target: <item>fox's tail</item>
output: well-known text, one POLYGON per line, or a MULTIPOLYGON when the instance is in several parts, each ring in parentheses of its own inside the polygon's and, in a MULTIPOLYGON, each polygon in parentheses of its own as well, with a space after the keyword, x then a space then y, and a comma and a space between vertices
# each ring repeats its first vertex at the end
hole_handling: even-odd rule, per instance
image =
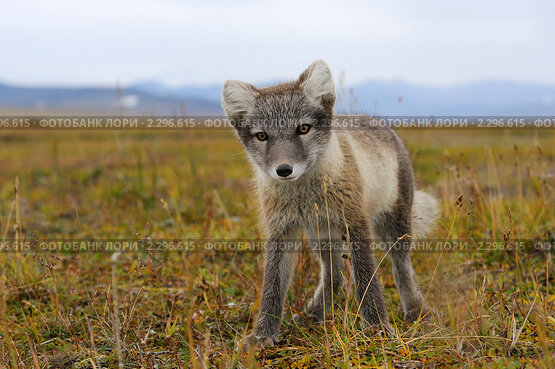
POLYGON ((432 231, 435 222, 439 214, 439 205, 438 200, 426 192, 417 190, 415 192, 412 210, 412 239, 419 239, 424 238, 432 231))

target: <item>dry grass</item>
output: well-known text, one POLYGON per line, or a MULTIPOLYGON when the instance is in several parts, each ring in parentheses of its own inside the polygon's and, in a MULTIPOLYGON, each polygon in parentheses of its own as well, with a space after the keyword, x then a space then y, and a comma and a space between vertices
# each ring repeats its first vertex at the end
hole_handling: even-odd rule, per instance
MULTIPOLYGON (((112 260, 109 254, 78 253, 46 254, 0 253, 0 368, 112 368, 251 367, 318 368, 325 366, 350 368, 393 367, 554 367, 555 299, 551 253, 527 248, 516 251, 494 251, 415 253, 413 257, 420 283, 434 312, 433 322, 409 324, 400 319, 402 311, 386 257, 379 270, 390 311, 394 337, 383 337, 361 329, 351 283, 346 290, 334 291, 340 302, 329 315, 325 326, 300 328, 293 325, 291 314, 304 309, 318 281, 317 260, 305 250, 299 255, 282 328, 281 342, 275 349, 245 353, 235 349, 252 327, 261 284, 262 254, 251 252, 198 253, 123 253, 112 260)), ((56 238, 197 238, 254 239, 262 237, 257 230, 256 213, 248 182, 249 171, 240 147, 229 131, 172 133, 78 132, 64 133, 1 133, 0 138, 0 235, 3 239, 56 238)), ((554 215, 553 208, 554 149, 551 132, 469 131, 402 131, 402 135, 413 157, 418 184, 442 199, 442 214, 434 239, 502 239, 509 246, 522 239, 553 242, 554 215)))

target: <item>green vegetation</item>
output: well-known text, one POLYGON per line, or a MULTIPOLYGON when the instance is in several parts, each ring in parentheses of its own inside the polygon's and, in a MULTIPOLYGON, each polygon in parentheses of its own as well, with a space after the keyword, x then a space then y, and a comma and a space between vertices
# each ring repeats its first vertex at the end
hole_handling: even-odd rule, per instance
MULTIPOLYGON (((304 309, 317 283, 319 263, 307 250, 299 255, 279 345, 271 349, 248 351, 236 349, 253 326, 261 284, 262 254, 257 252, 181 253, 177 252, 121 253, 117 259, 106 253, 0 253, 0 368, 116 368, 121 361, 126 368, 237 367, 308 368, 334 367, 359 368, 490 367, 494 368, 555 367, 555 292, 551 253, 534 247, 514 250, 515 239, 554 242, 553 184, 555 151, 552 131, 400 131, 413 159, 418 185, 442 199, 442 215, 432 239, 503 239, 506 250, 496 251, 414 253, 413 258, 421 286, 434 313, 431 322, 405 323, 387 257, 379 268, 395 334, 385 338, 360 328, 352 286, 337 294, 340 301, 325 326, 296 327, 290 315, 304 309)), ((257 226, 256 200, 250 188, 248 164, 238 142, 230 131, 136 132, 5 132, 0 133, 0 238, 5 239, 89 238, 166 239, 258 239, 263 237, 257 226)))

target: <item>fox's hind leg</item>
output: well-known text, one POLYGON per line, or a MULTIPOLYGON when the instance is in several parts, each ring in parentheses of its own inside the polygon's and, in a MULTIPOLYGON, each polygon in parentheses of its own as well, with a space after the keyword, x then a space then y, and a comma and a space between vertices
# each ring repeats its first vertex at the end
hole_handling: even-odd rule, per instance
POLYGON ((365 220, 354 219, 356 220, 350 223, 349 233, 350 237, 354 279, 356 286, 356 294, 359 305, 358 311, 367 324, 376 327, 382 327, 388 330, 387 314, 383 300, 383 296, 374 258, 374 250, 372 249, 371 230, 365 220))
POLYGON ((415 321, 420 317, 424 317, 428 312, 424 303, 424 299, 415 279, 415 275, 410 256, 410 241, 407 239, 396 241, 405 234, 411 235, 411 218, 410 211, 400 207, 396 207, 390 212, 386 212, 381 214, 376 218, 374 223, 376 231, 382 240, 388 241, 387 249, 392 261, 394 280, 400 296, 406 320, 415 321))

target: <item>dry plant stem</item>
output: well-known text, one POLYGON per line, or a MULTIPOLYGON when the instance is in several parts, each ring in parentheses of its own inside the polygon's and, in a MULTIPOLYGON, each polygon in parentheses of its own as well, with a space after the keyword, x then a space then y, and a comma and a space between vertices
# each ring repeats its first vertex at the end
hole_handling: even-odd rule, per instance
POLYGON ((332 248, 331 227, 330 222, 328 201, 327 194, 327 179, 328 178, 324 177, 322 185, 324 192, 324 197, 326 209, 326 215, 328 231, 329 249, 330 276, 330 286, 331 292, 330 296, 331 298, 332 320, 333 321, 335 320, 334 309, 334 291, 333 265, 334 267, 333 259, 332 248))
POLYGON ((14 187, 15 201, 15 212, 16 210, 15 223, 14 227, 15 229, 15 239, 17 244, 20 241, 21 231, 20 215, 19 196, 19 177, 16 176, 15 181, 14 187))
POLYGON ((121 336, 121 332, 119 317, 119 306, 117 290, 117 259, 120 253, 114 253, 112 256, 112 292, 114 315, 113 320, 117 354, 118 360, 118 367, 121 369, 124 369, 121 336))
MULTIPOLYGON (((326 343, 325 342, 326 350, 326 363, 329 368, 331 363, 330 352, 329 338, 328 336, 326 316, 325 293, 322 294, 323 314, 323 327, 325 335, 326 343)), ((319 219, 319 212, 318 205, 314 204, 315 213, 316 219, 317 237, 317 241, 319 246, 319 251, 321 260, 323 260, 323 256, 321 248, 320 240, 319 219)))
MULTIPOLYGON (((347 259, 344 259, 345 269, 348 275, 347 288, 346 295, 344 311, 348 311, 348 303, 350 296, 351 298, 352 286, 353 283, 351 266, 347 259)), ((345 243, 348 247, 350 244, 350 238, 349 227, 346 220, 344 209, 344 206, 342 209, 342 216, 344 224, 345 230, 345 243)), ((347 324, 347 314, 344 314, 343 325, 343 329, 346 330, 347 324)))
POLYGON ((10 209, 8 213, 8 217, 6 222, 3 234, 2 240, 6 240, 7 234, 8 234, 9 226, 11 219, 15 206, 15 201, 12 201, 10 207, 10 209))

